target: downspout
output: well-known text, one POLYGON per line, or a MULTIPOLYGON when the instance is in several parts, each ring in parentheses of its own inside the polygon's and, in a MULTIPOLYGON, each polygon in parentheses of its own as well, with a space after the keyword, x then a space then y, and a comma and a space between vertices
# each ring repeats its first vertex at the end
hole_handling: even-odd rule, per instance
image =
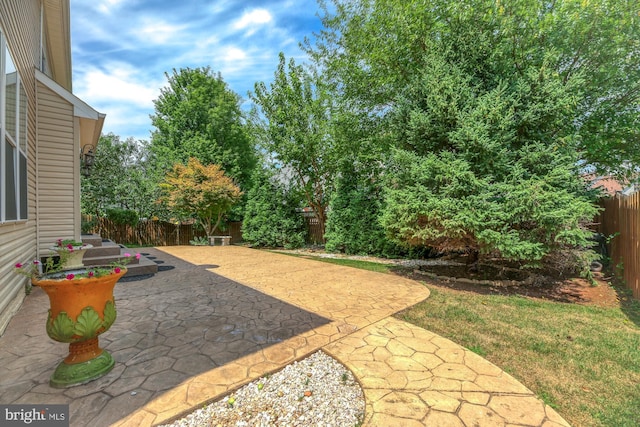
POLYGON ((40 236, 41 232, 40 219, 40 214, 39 191, 40 187, 39 183, 40 179, 39 164, 39 143, 40 138, 39 111, 39 102, 37 102, 39 97, 38 92, 38 80, 34 78, 35 84, 36 104, 35 137, 34 145, 35 149, 34 157, 35 177, 35 205, 36 251, 36 259, 41 259, 40 248, 40 236))
MULTIPOLYGON (((40 176, 39 169, 39 142, 40 138, 39 111, 39 102, 38 81, 34 74, 34 90, 36 107, 35 128, 34 154, 35 184, 35 226, 36 230, 35 234, 36 238, 36 259, 41 259, 40 248, 40 233, 41 235, 40 217, 39 188, 40 190, 39 181, 40 176)), ((40 56, 39 67, 42 72, 44 67, 43 43, 44 21, 44 5, 41 1, 40 22, 40 56)))

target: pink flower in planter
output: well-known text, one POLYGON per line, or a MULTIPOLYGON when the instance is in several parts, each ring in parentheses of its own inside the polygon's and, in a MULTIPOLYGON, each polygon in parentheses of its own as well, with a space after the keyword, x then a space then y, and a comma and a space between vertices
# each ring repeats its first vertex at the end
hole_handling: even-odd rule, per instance
POLYGON ((135 256, 136 259, 139 260, 141 256, 140 253, 137 253, 135 256))
POLYGON ((75 275, 74 277, 74 274, 70 273, 71 274, 67 274, 66 278, 67 280, 71 280, 74 279, 75 275))
POLYGON ((132 255, 128 253, 124 253, 125 258, 126 257, 130 257, 132 255))
POLYGON ((115 267, 113 271, 115 272, 113 273, 119 274, 121 271, 120 267, 115 267))
POLYGON ((16 263, 15 266, 15 268, 21 268, 24 266, 20 263, 16 263))
POLYGON ((88 274, 88 276, 89 278, 94 277, 94 273, 93 271, 89 271, 88 274))

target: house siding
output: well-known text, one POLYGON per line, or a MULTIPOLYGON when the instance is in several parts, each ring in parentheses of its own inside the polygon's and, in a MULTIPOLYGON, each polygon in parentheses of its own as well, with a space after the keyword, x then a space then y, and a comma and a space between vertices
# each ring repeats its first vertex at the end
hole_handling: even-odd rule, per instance
POLYGON ((29 279, 13 273, 14 265, 19 262, 24 263, 36 257, 36 166, 36 120, 35 69, 39 63, 40 23, 40 1, 36 0, 28 1, 0 0, 0 27, 7 41, 8 46, 24 87, 28 101, 27 120, 27 168, 28 190, 28 220, 0 224, 0 335, 4 331, 12 315, 17 311, 25 296, 24 288, 29 279), (34 31, 24 31, 30 28, 34 31))
POLYGON ((38 246, 41 254, 48 254, 48 249, 58 238, 77 238, 76 216, 79 216, 78 197, 76 187, 79 171, 79 157, 75 135, 75 120, 73 114, 73 106, 41 83, 37 82, 38 158, 37 164, 38 172, 38 246))
POLYGON ((81 129, 93 131, 83 143, 97 144, 104 116, 71 94, 71 56, 69 22, 69 0, 0 0, 0 29, 6 39, 12 58, 25 89, 28 102, 27 119, 27 220, 0 223, 0 336, 25 297, 24 287, 28 279, 13 273, 14 265, 47 256, 50 248, 58 238, 80 238, 80 141, 81 129), (43 47, 47 60, 46 70, 41 70, 41 39, 48 45, 43 47), (42 22, 46 35, 41 37, 42 22))

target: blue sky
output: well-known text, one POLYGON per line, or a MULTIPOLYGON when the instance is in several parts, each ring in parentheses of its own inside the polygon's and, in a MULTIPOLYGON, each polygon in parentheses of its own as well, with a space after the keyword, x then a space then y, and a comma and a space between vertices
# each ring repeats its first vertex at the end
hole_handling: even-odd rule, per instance
POLYGON ((320 30, 321 24, 317 14, 319 9, 315 0, 71 0, 71 27, 74 94, 99 111, 107 115, 102 133, 112 132, 124 139, 130 137, 149 140, 152 127, 149 115, 153 113, 153 100, 157 98, 161 88, 167 86, 166 72, 171 74, 173 69, 211 66, 213 72, 220 72, 230 88, 245 100, 256 81, 271 82, 278 62, 278 53, 282 51, 287 58, 295 58, 297 62, 304 62, 306 58, 298 43, 320 30))

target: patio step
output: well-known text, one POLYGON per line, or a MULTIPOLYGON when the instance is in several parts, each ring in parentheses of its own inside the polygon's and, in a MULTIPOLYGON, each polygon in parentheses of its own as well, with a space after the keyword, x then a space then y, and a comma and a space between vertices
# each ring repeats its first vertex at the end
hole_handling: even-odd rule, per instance
POLYGON ((154 274, 158 272, 158 265, 153 261, 141 255, 139 262, 135 264, 131 264, 127 265, 128 270, 124 277, 136 276, 150 274, 154 274))
POLYGON ((111 241, 107 241, 105 242, 101 242, 100 246, 94 246, 86 251, 83 259, 111 256, 120 257, 123 248, 119 245, 111 241))
MULTIPOLYGON (((124 256, 125 249, 121 251, 123 252, 113 255, 109 255, 93 257, 87 257, 86 254, 83 258, 83 264, 86 266, 95 266, 108 265, 117 262, 121 262, 128 258, 124 256)), ((135 258, 131 253, 131 259, 128 263, 127 266, 138 264, 139 260, 135 258)))
POLYGON ((85 244, 91 244, 94 248, 102 246, 103 242, 103 240, 101 236, 97 234, 84 234, 82 235, 81 236, 81 241, 85 244))
POLYGON ((111 240, 103 239, 98 235, 83 235, 82 238, 83 243, 91 244, 95 247, 86 250, 82 263, 86 266, 93 266, 108 265, 125 258, 124 254, 129 253, 133 257, 127 265, 128 270, 126 276, 133 276, 151 274, 157 273, 158 267, 156 263, 142 256, 138 260, 134 256, 137 252, 136 250, 127 248, 125 246, 117 244, 111 240))

